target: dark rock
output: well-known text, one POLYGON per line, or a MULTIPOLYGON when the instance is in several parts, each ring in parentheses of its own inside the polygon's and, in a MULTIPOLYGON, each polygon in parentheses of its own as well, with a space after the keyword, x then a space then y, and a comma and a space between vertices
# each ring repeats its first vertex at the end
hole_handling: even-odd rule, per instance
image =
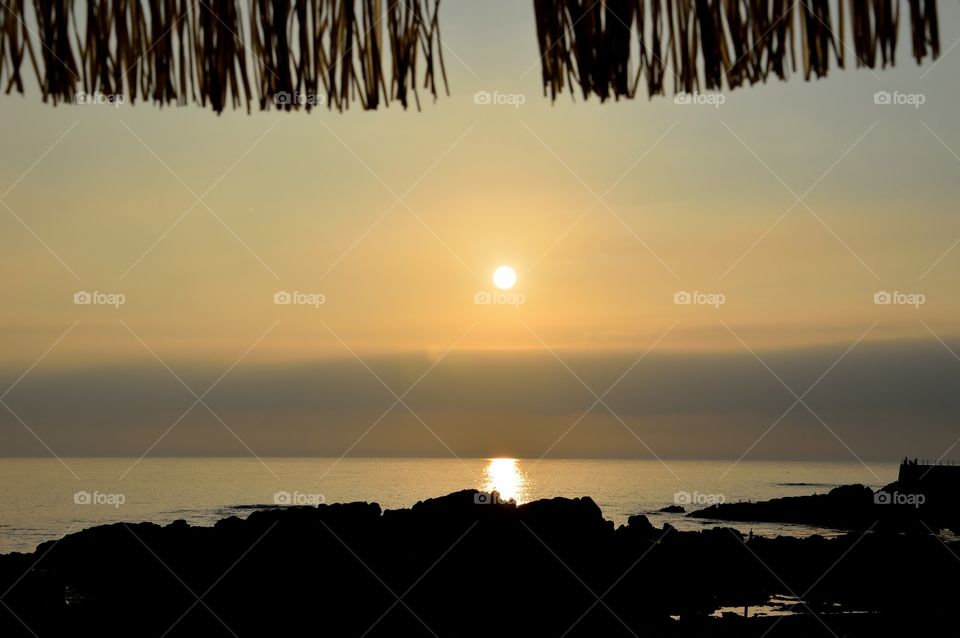
POLYGON ((630 529, 645 533, 651 533, 657 530, 650 522, 646 515, 633 515, 628 518, 628 526, 630 529))
POLYGON ((876 492, 865 486, 857 484, 835 487, 825 494, 779 498, 755 503, 746 502, 717 504, 688 514, 689 517, 742 522, 774 522, 800 524, 847 530, 870 529, 921 533, 945 528, 960 529, 960 505, 957 501, 957 495, 946 491, 942 493, 918 494, 895 482, 876 492))
POLYGON ((868 527, 876 521, 879 513, 874 503, 874 492, 861 484, 834 488, 825 494, 779 498, 755 503, 747 502, 715 504, 687 515, 691 517, 733 521, 778 522, 804 524, 843 529, 855 529, 868 527))
MULTIPOLYGON (((745 538, 737 531, 721 528, 682 533, 667 525, 657 531, 645 516, 633 516, 617 530, 590 498, 552 499, 523 504, 478 498, 474 489, 420 502, 410 509, 384 511, 374 502, 253 510, 246 519, 230 517, 211 527, 192 527, 180 521, 163 527, 149 523, 104 525, 40 545, 36 553, 0 556, 0 636, 260 636, 265 635, 521 637, 538 636, 762 636, 772 627, 765 619, 716 619, 707 616, 720 605, 741 606, 800 591, 816 609, 830 609, 833 603, 877 613, 846 617, 820 614, 839 635, 924 635, 917 623, 955 622, 949 615, 960 592, 960 579, 943 577, 960 546, 927 534, 853 533, 835 538, 745 538)), ((807 636, 826 631, 809 615, 779 622, 769 636, 807 636)), ((821 497, 860 503, 866 493, 856 488, 821 497)))
POLYGON ((683 513, 686 511, 684 507, 680 505, 671 505, 660 509, 659 512, 664 513, 683 513))

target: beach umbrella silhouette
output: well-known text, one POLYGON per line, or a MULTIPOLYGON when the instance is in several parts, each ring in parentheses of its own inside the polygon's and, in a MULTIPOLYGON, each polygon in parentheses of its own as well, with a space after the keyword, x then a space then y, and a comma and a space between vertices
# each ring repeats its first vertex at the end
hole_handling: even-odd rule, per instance
MULTIPOLYGON (((0 0, 0 83, 6 93, 25 91, 24 76, 32 72, 44 101, 56 104, 95 100, 148 101, 159 105, 196 103, 220 112, 227 108, 294 110, 323 106, 341 111, 354 104, 368 111, 395 103, 421 108, 421 91, 434 98, 448 91, 441 44, 439 0, 32 0, 0 0)), ((893 66, 902 9, 908 13, 915 61, 940 55, 936 0, 542 0, 533 0, 544 94, 555 101, 563 92, 605 100, 657 94, 729 90, 799 73, 806 79, 825 76, 831 68, 893 66)))

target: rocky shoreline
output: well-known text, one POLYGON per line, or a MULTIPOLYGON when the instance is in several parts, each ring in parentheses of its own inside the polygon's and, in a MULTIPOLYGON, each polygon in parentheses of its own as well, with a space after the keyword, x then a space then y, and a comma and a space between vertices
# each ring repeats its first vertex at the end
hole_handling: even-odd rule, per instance
MULTIPOLYGON (((230 516, 211 527, 192 527, 181 521, 163 527, 149 523, 104 525, 43 544, 32 554, 0 555, 0 636, 118 635, 155 636, 283 636, 307 633, 336 636, 828 636, 900 635, 954 620, 949 612, 960 591, 955 574, 960 571, 960 543, 945 542, 932 533, 865 524, 860 512, 849 513, 859 529, 835 538, 764 538, 722 528, 682 533, 667 525, 656 529, 640 514, 616 529, 590 498, 540 500, 518 506, 467 490, 386 512, 373 502, 256 510, 245 519, 230 516), (794 601, 784 616, 751 614, 774 596, 794 601)), ((841 496, 862 499, 853 488, 829 497, 820 512, 828 511, 841 496)), ((768 512, 784 506, 767 504, 768 512)))
POLYGON ((960 535, 960 492, 953 485, 930 481, 926 483, 908 482, 901 479, 875 491, 863 485, 848 485, 836 487, 823 494, 777 498, 766 501, 715 504, 685 515, 692 518, 734 522, 768 522, 797 524, 842 530, 861 530, 870 529, 895 532, 928 533, 948 530, 960 535))

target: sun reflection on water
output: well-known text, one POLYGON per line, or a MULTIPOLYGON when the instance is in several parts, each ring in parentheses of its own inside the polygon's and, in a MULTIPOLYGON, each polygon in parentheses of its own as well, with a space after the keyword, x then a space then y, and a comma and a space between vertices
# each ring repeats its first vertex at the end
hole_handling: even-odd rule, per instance
POLYGON ((526 502, 528 494, 528 488, 526 476, 520 470, 518 460, 513 458, 495 458, 489 459, 485 470, 485 481, 481 489, 486 492, 497 491, 504 500, 514 499, 518 503, 526 502))

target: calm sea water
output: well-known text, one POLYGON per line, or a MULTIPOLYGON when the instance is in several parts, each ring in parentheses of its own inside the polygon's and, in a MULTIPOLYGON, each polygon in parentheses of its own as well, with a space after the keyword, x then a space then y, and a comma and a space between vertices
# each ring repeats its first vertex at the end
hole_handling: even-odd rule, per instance
MULTIPOLYGON (((54 459, 0 459, 0 553, 33 550, 37 544, 94 525, 122 521, 150 521, 163 524, 182 518, 195 525, 210 525, 227 515, 247 516, 253 504, 373 501, 385 508, 409 507, 417 501, 466 488, 494 489, 521 502, 556 496, 592 496, 608 519, 622 525, 630 515, 653 512, 678 500, 688 502, 687 512, 720 499, 731 502, 824 492, 839 484, 861 483, 876 488, 896 479, 898 464, 825 463, 744 461, 734 466, 731 461, 696 461, 610 460, 442 459, 310 459, 168 458, 136 459, 64 459, 65 465, 54 459)), ((751 524, 737 527, 760 534, 806 535, 824 530, 802 526, 751 524)), ((667 522, 684 531, 712 524, 673 514, 649 514, 655 526, 667 522)))

